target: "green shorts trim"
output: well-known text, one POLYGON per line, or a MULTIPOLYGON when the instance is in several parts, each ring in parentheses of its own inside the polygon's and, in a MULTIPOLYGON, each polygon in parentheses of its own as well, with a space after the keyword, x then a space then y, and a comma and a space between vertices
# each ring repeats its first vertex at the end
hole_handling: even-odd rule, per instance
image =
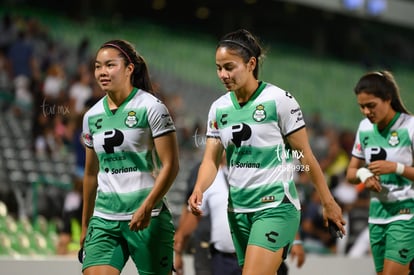
POLYGON ((300 211, 296 209, 294 205, 290 203, 283 203, 275 208, 271 208, 251 213, 239 213, 229 212, 228 215, 233 240, 238 258, 239 265, 243 266, 245 258, 245 253, 248 245, 256 245, 272 251, 276 251, 282 248, 287 248, 286 254, 290 249, 291 245, 299 228, 300 220, 300 211))
POLYGON ((383 271, 384 264, 384 260, 388 259, 401 264, 404 265, 408 264, 414 257, 414 217, 409 220, 401 220, 392 222, 388 224, 369 224, 370 239, 371 249, 375 266, 377 272, 383 271))
POLYGON ((149 227, 144 230, 136 232, 131 231, 128 225, 129 221, 116 221, 108 220, 98 217, 92 217, 89 223, 87 234, 85 239, 84 248, 85 255, 82 270, 92 266, 101 265, 109 265, 115 267, 121 272, 130 256, 134 262, 140 275, 158 275, 169 274, 173 265, 173 239, 175 231, 171 214, 165 206, 158 216, 152 217, 149 227))

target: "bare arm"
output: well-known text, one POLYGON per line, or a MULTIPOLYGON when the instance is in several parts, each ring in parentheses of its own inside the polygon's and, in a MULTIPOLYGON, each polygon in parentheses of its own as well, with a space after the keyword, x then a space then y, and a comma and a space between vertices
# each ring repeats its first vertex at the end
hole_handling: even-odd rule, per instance
POLYGON ((99 169, 99 165, 97 157, 95 151, 91 148, 85 147, 85 164, 83 184, 83 199, 82 222, 82 230, 80 242, 83 248, 83 244, 90 218, 93 214, 96 196, 97 186, 97 174, 99 169))
POLYGON ((358 169, 364 166, 365 162, 364 160, 354 157, 352 157, 348 165, 346 176, 347 181, 353 184, 358 184, 362 182, 361 179, 358 178, 357 173, 358 169))
POLYGON ((187 240, 196 229, 201 218, 201 216, 196 216, 191 213, 188 209, 187 205, 183 207, 182 212, 180 217, 179 224, 176 231, 174 239, 175 240, 174 247, 174 251, 179 254, 181 254, 185 248, 187 244, 187 240))
POLYGON ((156 178, 153 188, 144 201, 134 214, 130 223, 130 229, 134 231, 141 230, 149 226, 152 209, 167 193, 172 185, 178 173, 179 168, 178 145, 175 131, 154 139, 155 148, 160 159, 162 166, 159 173, 156 178))
POLYGON ((224 148, 219 139, 211 138, 207 138, 206 143, 204 155, 199 170, 196 182, 194 187, 193 192, 188 201, 190 209, 194 215, 202 215, 202 211, 199 207, 202 202, 203 194, 213 182, 217 174, 220 163, 222 159, 224 148))
POLYGON ((379 175, 393 173, 399 174, 399 172, 397 168, 399 164, 401 166, 402 172, 400 175, 412 181, 414 181, 414 167, 408 166, 397 162, 384 160, 376 160, 378 161, 371 162, 368 166, 369 170, 373 172, 375 175, 379 175))
POLYGON ((293 259, 297 258, 297 266, 298 268, 302 267, 305 261, 306 256, 305 252, 300 236, 299 232, 297 232, 295 238, 295 239, 291 248, 290 255, 292 258, 293 259))
POLYGON ((414 167, 404 165, 400 163, 391 161, 383 160, 379 160, 371 162, 367 167, 364 167, 366 161, 356 158, 357 157, 352 157, 347 170, 347 180, 351 183, 357 184, 363 182, 368 190, 380 192, 382 188, 380 181, 379 176, 385 174, 395 173, 407 178, 407 179, 414 180, 414 167), (400 172, 399 169, 403 169, 400 172))
POLYGON ((196 229, 202 216, 196 216, 192 214, 189 210, 187 205, 183 206, 183 207, 178 226, 176 232, 174 236, 174 266, 177 275, 183 275, 184 269, 184 260, 182 256, 183 252, 186 248, 191 235, 196 229))
POLYGON ((354 184, 363 183, 367 189, 378 192, 380 192, 382 188, 379 178, 373 171, 366 167, 364 167, 365 161, 361 159, 355 158, 357 157, 352 157, 348 166, 346 177, 349 182, 354 184))
POLYGON ((311 179, 320 197, 322 205, 324 210, 324 214, 325 226, 329 225, 328 224, 328 219, 332 220, 339 227, 343 234, 345 234, 345 229, 343 225, 345 225, 345 221, 343 218, 341 209, 334 199, 329 189, 327 184, 323 173, 311 149, 308 139, 306 128, 303 128, 288 136, 287 139, 292 148, 299 151, 303 153, 303 156, 300 160, 302 165, 306 166, 311 179))

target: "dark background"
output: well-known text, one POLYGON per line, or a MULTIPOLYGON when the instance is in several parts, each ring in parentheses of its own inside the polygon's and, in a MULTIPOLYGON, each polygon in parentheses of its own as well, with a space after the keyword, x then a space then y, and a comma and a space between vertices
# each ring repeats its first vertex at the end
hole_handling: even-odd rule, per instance
MULTIPOLYGON (((306 50, 318 56, 330 56, 341 59, 359 62, 368 67, 378 66, 389 67, 395 64, 407 66, 414 66, 414 26, 402 26, 392 22, 384 22, 380 20, 380 16, 355 16, 358 14, 341 10, 331 11, 322 8, 306 6, 290 1, 261 0, 166 0, 115 1, 111 0, 66 0, 60 1, 38 0, 5 0, 6 6, 13 7, 25 5, 50 9, 81 21, 86 20, 93 16, 108 18, 126 23, 132 20, 148 20, 177 29, 191 29, 219 37, 225 33, 240 27, 246 28, 259 35, 278 43, 292 45, 306 50)), ((325 0, 341 2, 341 0, 325 0)), ((355 2, 343 0, 345 2, 355 2)))

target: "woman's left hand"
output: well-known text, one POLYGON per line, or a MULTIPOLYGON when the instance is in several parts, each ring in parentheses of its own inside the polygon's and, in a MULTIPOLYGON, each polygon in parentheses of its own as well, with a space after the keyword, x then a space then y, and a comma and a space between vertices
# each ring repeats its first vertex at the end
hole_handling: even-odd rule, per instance
POLYGON ((373 173, 378 176, 384 174, 396 173, 395 172, 397 163, 395 162, 383 160, 379 160, 372 162, 368 165, 368 169, 373 173))
POLYGON ((328 220, 329 220, 335 224, 339 229, 342 233, 342 235, 346 235, 346 231, 344 226, 346 223, 342 215, 342 211, 339 205, 334 201, 328 203, 323 205, 323 214, 326 228, 328 225, 328 220))
POLYGON ((151 218, 152 208, 148 209, 147 211, 143 204, 141 207, 139 207, 133 215, 129 224, 129 227, 131 231, 137 231, 142 230, 148 227, 150 223, 151 218))

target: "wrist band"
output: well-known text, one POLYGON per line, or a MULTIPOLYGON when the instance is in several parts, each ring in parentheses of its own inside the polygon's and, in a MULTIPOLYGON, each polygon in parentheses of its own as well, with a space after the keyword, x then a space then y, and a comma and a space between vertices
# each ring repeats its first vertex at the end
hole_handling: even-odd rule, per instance
POLYGON ((375 175, 368 169, 368 168, 362 167, 357 170, 356 176, 363 182, 364 182, 370 177, 375 175))
POLYGON ((303 244, 302 240, 294 240, 293 243, 293 245, 302 245, 303 244))
POLYGON ((397 162, 396 170, 395 173, 399 175, 402 175, 404 173, 405 167, 402 163, 397 162))

